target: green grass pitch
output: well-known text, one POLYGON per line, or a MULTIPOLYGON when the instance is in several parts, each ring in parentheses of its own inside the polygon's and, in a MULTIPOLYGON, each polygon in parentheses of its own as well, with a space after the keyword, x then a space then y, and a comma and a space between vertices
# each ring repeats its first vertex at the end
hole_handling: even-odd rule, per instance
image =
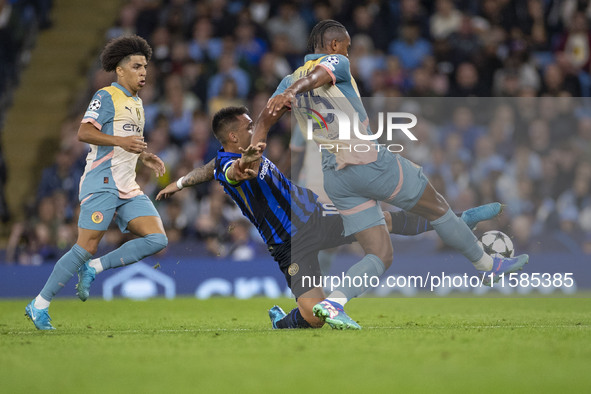
POLYGON ((325 327, 319 330, 271 330, 266 310, 276 302, 287 311, 295 304, 289 299, 261 299, 239 300, 227 298, 204 300, 185 298, 170 300, 158 299, 141 302, 122 300, 115 301, 58 299, 52 304, 51 313, 57 332, 38 332, 23 315, 27 300, 0 300, 0 393, 189 393, 250 392, 303 393, 307 392, 494 393, 522 393, 591 392, 591 299, 581 296, 576 298, 364 298, 350 302, 346 309, 365 327, 362 331, 338 331, 325 327))

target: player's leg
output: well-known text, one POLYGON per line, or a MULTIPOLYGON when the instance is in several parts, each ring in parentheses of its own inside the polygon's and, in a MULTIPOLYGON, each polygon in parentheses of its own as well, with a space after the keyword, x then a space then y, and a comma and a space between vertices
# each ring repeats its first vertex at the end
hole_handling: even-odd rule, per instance
POLYGON ((466 257, 480 270, 484 269, 488 270, 492 265, 492 258, 485 253, 467 224, 455 215, 444 198, 433 188, 424 174, 421 167, 399 155, 388 155, 384 154, 381 161, 376 164, 382 173, 382 183, 376 183, 376 187, 379 191, 380 195, 384 197, 391 193, 384 201, 427 219, 444 243, 456 249, 466 257), (380 190, 381 184, 386 186, 380 190))
POLYGON ((296 298, 298 307, 286 314, 281 308, 275 306, 268 311, 274 329, 313 328, 317 328, 322 326, 325 322, 313 315, 313 306, 325 298, 322 286, 321 274, 318 259, 318 253, 313 243, 307 241, 309 233, 302 239, 296 234, 293 240, 295 246, 292 246, 292 239, 273 248, 272 253, 286 279, 288 286, 296 298))
POLYGON ((142 195, 125 202, 119 206, 116 220, 123 233, 128 231, 139 237, 125 243, 118 248, 102 257, 94 259, 79 268, 79 282, 77 286, 79 298, 84 302, 88 297, 91 284, 94 280, 96 275, 105 270, 132 264, 165 248, 168 242, 160 217, 149 199, 142 195))
POLYGON ((361 277, 365 274, 369 277, 375 276, 379 277, 391 265, 393 257, 393 250, 391 240, 386 227, 384 215, 377 201, 358 196, 340 197, 331 196, 341 215, 345 238, 354 233, 355 239, 359 242, 365 253, 365 257, 352 266, 343 276, 343 283, 329 295, 329 299, 344 305, 347 301, 360 295, 367 289, 363 286, 352 286, 356 282, 355 278, 361 277))
POLYGON ((341 329, 361 329, 359 325, 344 312, 344 305, 353 298, 357 297, 366 291, 371 281, 366 278, 380 277, 391 264, 393 257, 393 252, 391 240, 384 224, 380 224, 355 233, 355 237, 367 254, 358 262, 353 265, 342 277, 342 282, 325 300, 314 307, 314 314, 322 318, 334 328, 341 329))
POLYGON ((380 277, 391 263, 393 254, 391 241, 384 225, 380 224, 355 233, 355 237, 363 248, 366 255, 351 267, 342 275, 340 285, 334 289, 326 299, 314 307, 315 315, 321 317, 334 328, 341 329, 360 329, 361 327, 344 312, 344 305, 353 298, 357 297, 366 291, 370 282, 365 280, 359 281, 360 278, 380 277))
POLYGON ((287 314, 279 307, 275 306, 269 310, 269 315, 274 329, 316 328, 320 328, 324 325, 324 321, 315 316, 313 312, 313 306, 325 299, 325 294, 321 288, 314 288, 301 295, 297 300, 297 307, 293 309, 287 314))
POLYGON ((63 256, 57 261, 51 274, 40 293, 26 308, 26 313, 38 329, 52 329, 48 312, 49 305, 53 298, 65 285, 70 279, 96 252, 98 245, 114 214, 115 208, 112 193, 97 193, 81 203, 78 226, 78 236, 76 244, 63 256))
POLYGON ((304 294, 298 298, 297 302, 299 311, 301 315, 308 324, 313 328, 319 328, 324 325, 324 321, 315 316, 313 312, 313 307, 320 302, 324 300, 326 296, 322 288, 314 288, 304 294))
POLYGON ((331 267, 335 259, 337 254, 338 248, 332 248, 328 249, 319 251, 318 256, 319 264, 322 275, 326 276, 329 275, 331 267))
POLYGON ((125 243, 120 247, 112 252, 100 258, 103 269, 110 269, 132 264, 146 257, 157 253, 166 247, 168 242, 161 220, 159 216, 142 216, 133 219, 128 224, 128 228, 130 232, 139 237, 125 243))
POLYGON ((353 234, 364 250, 366 255, 342 275, 342 280, 339 286, 331 292, 327 299, 314 307, 314 311, 317 316, 324 318, 333 328, 360 329, 361 327, 344 313, 343 307, 349 300, 358 296, 367 290, 368 283, 362 281, 360 286, 359 278, 380 277, 391 264, 393 252, 390 238, 386 227, 383 213, 376 200, 363 195, 359 189, 361 184, 379 176, 378 169, 374 166, 350 166, 338 171, 325 169, 324 180, 325 191, 341 215, 345 239, 353 234), (331 320, 338 322, 332 325, 331 320))
POLYGON ((399 184, 387 202, 421 216, 429 220, 432 226, 444 243, 460 252, 471 261, 476 269, 482 272, 489 272, 493 269, 508 273, 522 268, 528 262, 528 255, 523 255, 512 259, 494 258, 486 254, 467 224, 455 215, 446 201, 433 187, 424 175, 421 168, 403 157, 395 155, 400 172, 399 184))
POLYGON ((423 193, 411 212, 424 217, 429 220, 434 229, 445 244, 452 247, 457 250, 470 260, 478 270, 484 270, 489 271, 492 267, 492 257, 485 254, 481 246, 477 243, 477 239, 466 223, 455 215, 444 198, 436 191, 430 183, 427 183, 423 193))
MULTIPOLYGON (((416 214, 402 210, 398 211, 389 211, 385 212, 386 225, 390 234, 405 235, 409 236, 420 234, 434 229, 429 220, 416 214)), ((497 202, 493 202, 485 205, 478 206, 456 214, 459 217, 467 224, 469 228, 474 229, 479 222, 489 220, 499 215, 503 209, 503 205, 497 202)))

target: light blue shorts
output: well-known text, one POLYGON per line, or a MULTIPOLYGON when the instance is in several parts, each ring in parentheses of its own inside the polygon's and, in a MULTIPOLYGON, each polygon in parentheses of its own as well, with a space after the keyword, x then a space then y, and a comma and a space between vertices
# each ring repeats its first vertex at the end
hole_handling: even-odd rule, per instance
POLYGON ((383 201, 407 211, 413 208, 421 197, 428 183, 428 179, 424 175, 421 167, 399 155, 382 150, 378 154, 378 159, 372 163, 360 165, 351 165, 339 170, 324 170, 324 183, 325 191, 342 216, 345 230, 345 236, 356 233, 371 227, 385 223, 384 217, 378 201, 383 201))
POLYGON ((115 222, 123 233, 129 232, 127 226, 130 221, 138 217, 147 216, 155 216, 160 217, 152 202, 147 196, 141 195, 128 199, 122 199, 110 192, 101 192, 92 194, 82 201, 78 223, 79 228, 101 231, 107 230, 112 219, 115 217, 115 222))

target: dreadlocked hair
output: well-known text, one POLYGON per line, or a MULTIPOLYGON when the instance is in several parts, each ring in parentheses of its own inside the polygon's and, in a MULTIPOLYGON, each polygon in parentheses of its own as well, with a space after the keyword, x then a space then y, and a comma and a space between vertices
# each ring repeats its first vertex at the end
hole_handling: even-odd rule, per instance
POLYGON ((136 55, 144 55, 147 61, 151 60, 152 50, 146 40, 139 36, 135 35, 129 35, 116 38, 108 43, 103 50, 100 58, 103 69, 108 72, 114 71, 123 59, 129 56, 136 55))
POLYGON ((314 53, 316 48, 322 48, 325 46, 324 37, 327 32, 332 31, 339 31, 346 32, 345 26, 339 22, 334 20, 329 19, 327 20, 323 20, 317 23, 313 28, 309 36, 307 44, 307 53, 314 53))

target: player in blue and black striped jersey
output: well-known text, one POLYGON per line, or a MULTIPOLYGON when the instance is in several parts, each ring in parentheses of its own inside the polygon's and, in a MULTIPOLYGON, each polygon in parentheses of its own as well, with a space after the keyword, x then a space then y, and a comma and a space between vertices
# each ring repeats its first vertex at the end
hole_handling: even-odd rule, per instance
MULTIPOLYGON (((316 196, 311 190, 300 187, 288 180, 269 159, 263 156, 258 176, 251 182, 236 182, 229 179, 227 175, 232 164, 241 157, 240 153, 225 151, 223 147, 218 153, 215 164, 215 177, 223 186, 225 191, 236 203, 240 208, 243 214, 255 225, 266 244, 276 246, 284 243, 297 233, 319 209, 316 196)), ((245 123, 248 115, 243 114, 245 123)))
MULTIPOLYGON (((297 186, 284 176, 272 162, 263 156, 258 164, 246 165, 245 161, 256 148, 249 146, 253 127, 253 123, 245 107, 227 107, 215 114, 212 124, 214 133, 222 145, 215 160, 202 167, 197 168, 169 185, 158 193, 156 200, 167 198, 185 187, 215 179, 221 183, 225 191, 236 203, 247 218, 255 225, 286 278, 288 285, 296 297, 298 306, 287 315, 278 307, 271 308, 270 313, 274 328, 302 328, 323 326, 324 321, 314 316, 312 310, 314 305, 325 297, 322 289, 303 285, 302 276, 321 277, 318 259, 318 251, 353 242, 354 236, 343 237, 343 221, 336 211, 317 201, 317 197, 311 190, 297 186)), ((426 220, 417 215, 401 212, 388 212, 385 216, 387 228, 392 234, 415 235, 432 229, 426 220)), ((461 216, 473 227, 476 221, 488 219, 496 215, 499 211, 483 206, 466 212, 461 216)))

